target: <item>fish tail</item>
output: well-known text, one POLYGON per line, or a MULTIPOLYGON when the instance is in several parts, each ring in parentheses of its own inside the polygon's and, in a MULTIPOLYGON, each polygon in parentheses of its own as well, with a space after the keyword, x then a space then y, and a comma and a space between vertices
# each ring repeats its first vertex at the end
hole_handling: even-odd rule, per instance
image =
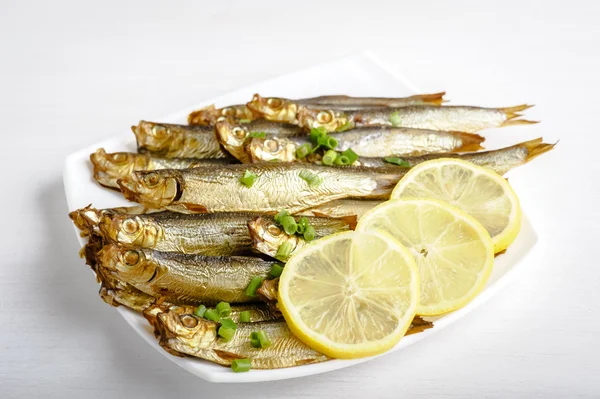
POLYGON ((508 120, 520 117, 521 116, 520 112, 530 108, 534 106, 534 105, 523 104, 521 105, 511 107, 499 108, 499 110, 505 113, 507 117, 508 120))
POLYGON ((447 93, 445 92, 438 92, 440 93, 424 94, 417 96, 425 103, 435 105, 440 105, 444 102, 443 96, 447 93))
POLYGON ((539 138, 532 140, 518 144, 518 146, 526 149, 528 153, 525 162, 528 162, 542 154, 547 152, 551 150, 555 147, 558 142, 552 144, 543 142, 543 138, 539 138))
POLYGON ((518 125, 532 124, 536 124, 540 122, 539 121, 535 121, 520 119, 513 119, 511 120, 507 120, 500 125, 502 127, 518 125))
POLYGON ((452 132, 455 136, 461 140, 462 144, 460 147, 454 149, 453 152, 466 152, 477 151, 485 148, 480 145, 485 139, 484 137, 478 134, 461 132, 452 132))

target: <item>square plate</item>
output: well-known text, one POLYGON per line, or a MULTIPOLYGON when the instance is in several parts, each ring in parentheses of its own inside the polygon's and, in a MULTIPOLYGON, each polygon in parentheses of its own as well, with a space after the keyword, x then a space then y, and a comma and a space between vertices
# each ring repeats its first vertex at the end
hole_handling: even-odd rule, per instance
MULTIPOLYGON (((341 93, 358 96, 407 96, 416 93, 417 89, 404 78, 393 73, 369 52, 335 61, 283 76, 236 91, 194 106, 164 118, 157 118, 151 120, 174 123, 186 123, 187 116, 191 111, 213 103, 219 106, 246 102, 256 93, 296 98, 316 96, 325 93, 341 93)), ((252 382, 278 380, 312 375, 347 367, 370 360, 375 357, 352 360, 338 360, 277 370, 252 370, 247 373, 233 373, 230 369, 200 359, 175 357, 160 348, 147 321, 139 314, 124 307, 117 307, 118 311, 134 330, 153 347, 182 368, 206 380, 214 382, 252 382)), ((100 187, 93 179, 88 155, 103 146, 107 151, 136 151, 134 135, 130 134, 108 140, 83 149, 66 158, 64 173, 64 184, 69 210, 81 208, 91 203, 98 208, 132 205, 120 193, 100 187)), ((454 322, 483 303, 505 285, 511 272, 517 265, 522 264, 525 256, 536 243, 537 237, 528 220, 524 216, 521 232, 506 254, 496 258, 494 270, 485 290, 464 308, 443 316, 434 318, 434 328, 403 338, 388 354, 410 345, 440 331, 444 327, 454 322)), ((86 243, 79 237, 80 244, 86 243)))

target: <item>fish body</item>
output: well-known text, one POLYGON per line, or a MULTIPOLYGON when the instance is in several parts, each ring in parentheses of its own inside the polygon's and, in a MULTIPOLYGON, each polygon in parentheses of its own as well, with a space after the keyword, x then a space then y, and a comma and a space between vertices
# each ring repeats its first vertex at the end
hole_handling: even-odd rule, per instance
POLYGON ((329 360, 326 356, 315 351, 296 338, 291 332, 284 321, 269 321, 253 323, 239 323, 234 336, 230 341, 225 341, 217 335, 218 324, 189 314, 181 314, 171 311, 157 313, 156 317, 149 318, 149 322, 153 325, 161 346, 170 353, 178 356, 187 355, 203 359, 229 367, 234 359, 249 358, 253 369, 269 369, 289 367, 329 360), (266 348, 254 348, 250 343, 250 337, 251 333, 260 330, 264 331, 272 344, 266 348))
POLYGON ((254 112, 244 104, 234 105, 217 109, 213 104, 206 107, 188 114, 188 124, 198 126, 212 126, 219 121, 226 120, 253 120, 257 117, 254 112))
POLYGON ((132 130, 136 136, 138 151, 141 153, 147 152, 157 156, 168 158, 193 158, 197 159, 218 158, 227 158, 231 156, 221 148, 215 136, 214 127, 210 126, 193 126, 148 122, 142 121, 136 126, 132 126, 132 130))
POLYGON ((370 200, 348 199, 341 199, 332 201, 307 209, 296 214, 299 216, 314 216, 336 218, 341 218, 351 216, 355 216, 359 220, 367 211, 384 202, 383 200, 370 200))
POLYGON ((297 124, 306 129, 323 127, 327 132, 334 132, 342 128, 349 129, 375 125, 412 128, 445 131, 456 131, 474 133, 484 129, 511 125, 536 123, 528 120, 517 119, 522 115, 518 113, 532 106, 524 105, 505 108, 486 108, 466 106, 446 106, 442 107, 423 105, 418 106, 396 107, 386 107, 343 111, 332 109, 313 109, 302 106, 297 112, 297 124))
POLYGON ((230 159, 226 158, 212 159, 169 158, 155 156, 145 153, 134 153, 124 152, 108 153, 102 148, 101 148, 89 156, 93 166, 93 171, 94 179, 100 184, 105 187, 119 189, 117 180, 129 175, 134 171, 143 170, 176 169, 180 169, 193 168, 200 164, 224 164, 231 163, 230 159))
POLYGON ((340 95, 328 96, 324 96, 302 99, 290 99, 275 97, 262 97, 258 94, 255 94, 252 100, 246 105, 250 110, 261 117, 272 121, 285 122, 293 124, 298 124, 298 119, 297 114, 302 109, 318 109, 323 108, 340 111, 350 111, 358 109, 368 109, 380 107, 400 107, 417 104, 441 104, 444 93, 438 93, 429 95, 422 95, 400 98, 354 97, 340 95))
POLYGON ((104 246, 97 256, 99 265, 113 271, 120 280, 151 296, 160 297, 173 304, 214 304, 221 301, 232 302, 254 302, 257 298, 246 296, 245 291, 251 279, 256 276, 266 278, 274 263, 257 258, 236 256, 208 256, 163 252, 146 249, 129 249, 110 244, 104 246))
MULTIPOLYGON (((302 237, 296 234, 290 235, 285 232, 275 221, 273 217, 269 216, 258 216, 248 223, 248 229, 253 242, 254 249, 264 254, 275 257, 279 246, 285 242, 291 245, 291 254, 305 246, 308 242, 302 237)), ((356 216, 351 216, 339 218, 309 217, 309 224, 314 227, 316 233, 314 238, 316 239, 342 231, 353 230, 356 225, 356 216)))
POLYGON ((147 172, 136 172, 118 182, 126 198, 133 200, 147 207, 158 208, 174 205, 182 205, 191 210, 211 212, 229 212, 233 211, 274 213, 286 208, 293 213, 337 199, 346 198, 386 198, 404 173, 401 169, 382 171, 372 168, 338 168, 306 164, 298 165, 290 163, 265 163, 215 166, 181 170, 162 170, 147 172), (250 188, 239 181, 248 172, 256 177, 250 188))
POLYGON ((218 122, 215 126, 218 141, 228 152, 243 163, 248 163, 244 149, 244 143, 250 138, 252 133, 264 133, 265 137, 287 137, 306 134, 303 129, 295 125, 285 123, 273 122, 260 119, 252 122, 243 124, 238 122, 224 121, 218 122))

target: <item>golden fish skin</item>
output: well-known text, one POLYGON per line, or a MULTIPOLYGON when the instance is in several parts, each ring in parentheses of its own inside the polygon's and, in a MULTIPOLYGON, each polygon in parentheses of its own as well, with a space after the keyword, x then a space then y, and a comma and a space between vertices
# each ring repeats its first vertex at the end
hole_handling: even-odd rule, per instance
POLYGON ((224 120, 253 120, 257 117, 247 106, 242 104, 243 105, 234 105, 217 109, 213 104, 206 107, 188 114, 188 125, 205 126, 212 126, 219 121, 224 120))
POLYGON ((306 134, 301 128, 295 125, 269 121, 260 119, 251 122, 242 124, 238 122, 224 121, 218 122, 215 126, 218 141, 228 152, 243 163, 247 163, 246 154, 244 150, 244 144, 250 137, 251 133, 256 132, 262 132, 268 137, 286 137, 306 134))
POLYGON ((333 132, 342 128, 347 129, 378 125, 424 129, 443 131, 456 131, 474 133, 484 129, 512 125, 538 123, 518 118, 522 116, 519 112, 531 107, 530 105, 522 105, 504 108, 486 108, 466 106, 444 106, 444 107, 421 105, 407 107, 364 109, 348 111, 341 111, 333 109, 312 109, 305 107, 298 109, 297 116, 297 124, 306 129, 322 127, 328 132, 333 132))
POLYGON ((254 323, 240 323, 233 338, 228 342, 217 336, 217 323, 188 314, 178 314, 172 311, 158 313, 155 317, 149 318, 149 322, 153 325, 161 346, 170 353, 177 356, 187 355, 203 359, 226 366, 230 366, 233 359, 246 358, 251 359, 252 369, 271 369, 289 367, 329 360, 326 356, 315 351, 296 338, 291 332, 284 321, 269 321, 254 323), (259 330, 265 331, 271 343, 268 348, 254 348, 250 343, 250 337, 251 333, 259 330))
POLYGON ((272 121, 285 122, 293 124, 298 124, 297 112, 304 108, 323 108, 340 111, 344 111, 368 108, 387 107, 400 107, 418 104, 423 104, 440 105, 443 100, 442 98, 445 93, 438 93, 427 95, 419 95, 401 98, 354 97, 340 95, 324 96, 296 100, 274 97, 262 97, 256 93, 253 98, 247 105, 250 110, 261 117, 272 121))
MULTIPOLYGON (((273 217, 269 216, 258 216, 248 223, 248 230, 253 242, 254 249, 264 254, 275 257, 279 246, 285 242, 289 243, 292 247, 291 254, 305 246, 307 242, 304 238, 297 235, 288 235, 275 221, 273 217)), ((315 239, 319 238, 342 231, 353 230, 356 225, 357 216, 348 216, 341 218, 308 217, 310 225, 314 227, 316 232, 315 239)))
POLYGON ((146 170, 173 169, 183 169, 196 167, 199 164, 224 164, 231 163, 228 158, 212 159, 170 158, 153 156, 147 153, 144 154, 124 152, 108 153, 102 147, 89 156, 93 166, 93 174, 94 178, 100 185, 110 188, 119 189, 117 180, 129 175, 134 171, 146 170))
POLYGON ((296 214, 299 216, 312 216, 336 218, 341 218, 351 216, 355 216, 359 220, 367 211, 384 202, 381 200, 369 200, 347 199, 341 199, 328 202, 312 208, 310 208, 296 214))
POLYGON ((253 250, 252 241, 248 232, 248 223, 259 215, 255 213, 224 213, 202 214, 184 214, 167 211, 148 214, 138 215, 116 214, 104 216, 99 223, 99 229, 103 235, 121 246, 131 248, 147 248, 159 251, 217 256, 222 255, 236 255, 247 254, 253 250))
POLYGON ((100 266, 114 271, 120 280, 151 296, 162 297, 167 301, 176 304, 214 304, 221 301, 230 302, 248 302, 255 301, 256 297, 249 297, 244 293, 252 277, 258 276, 266 278, 275 262, 265 261, 259 258, 232 256, 233 257, 195 255, 156 251, 147 249, 128 249, 111 244, 103 247, 97 256, 100 266))
POLYGON ((327 167, 307 164, 275 163, 266 163, 215 166, 181 170, 162 170, 147 172, 135 172, 130 176, 118 181, 125 198, 138 202, 146 207, 157 208, 180 204, 193 211, 220 212, 254 212, 275 213, 282 209, 286 209, 293 213, 337 199, 346 198, 386 198, 404 173, 400 168, 383 171, 373 168, 361 168, 327 167), (239 181, 246 173, 252 173, 257 177, 251 187, 246 186, 239 181))
MULTIPOLYGON (((337 151, 344 151, 350 148, 358 155, 364 157, 378 157, 418 155, 428 153, 438 153, 476 151, 482 148, 480 144, 485 140, 482 136, 476 134, 456 132, 446 132, 407 128, 373 127, 367 127, 331 134, 338 142, 337 151)), ((320 157, 316 153, 304 158, 298 158, 295 153, 300 147, 307 144, 312 145, 309 137, 304 136, 284 137, 252 138, 246 141, 244 148, 248 162, 260 162, 276 160, 287 162, 303 162, 320 163, 320 157)))
POLYGON ((136 126, 132 126, 132 130, 136 136, 138 151, 141 153, 147 152, 157 156, 168 158, 194 158, 198 159, 217 158, 226 158, 231 157, 221 147, 217 141, 213 127, 178 125, 142 121, 136 126))

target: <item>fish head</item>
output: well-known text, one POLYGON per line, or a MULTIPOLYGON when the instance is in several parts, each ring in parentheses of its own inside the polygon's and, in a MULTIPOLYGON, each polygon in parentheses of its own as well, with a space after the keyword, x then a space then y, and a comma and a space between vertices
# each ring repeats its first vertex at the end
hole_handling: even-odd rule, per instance
POLYGON ((350 123, 349 117, 340 111, 311 109, 303 106, 298 112, 298 124, 303 127, 310 129, 323 127, 328 132, 334 132, 343 127, 348 128, 348 123, 350 123))
POLYGON ((114 244, 108 244, 103 247, 98 254, 98 259, 102 267, 113 271, 124 280, 130 282, 134 282, 145 283, 150 281, 163 274, 162 268, 150 258, 147 256, 145 251, 138 249, 132 249, 124 248, 114 244))
POLYGON ((217 139, 224 148, 240 161, 245 162, 246 158, 246 155, 244 151, 243 146, 250 133, 249 128, 243 124, 224 120, 216 123, 215 127, 217 139))
POLYGON ((285 242, 289 242, 292 246, 292 253, 306 244, 304 240, 295 235, 288 235, 272 218, 259 216, 248 223, 249 233, 255 249, 264 254, 275 257, 279 246, 285 242))
POLYGON ((199 110, 193 112, 189 114, 188 119, 188 123, 191 125, 201 125, 203 126, 208 125, 212 125, 220 115, 214 104, 212 104, 199 110))
POLYGON ((251 162, 274 161, 292 162, 297 161, 296 152, 298 145, 291 140, 284 138, 272 137, 274 138, 252 138, 246 142, 244 148, 247 155, 251 162))
POLYGON ((161 343, 165 340, 175 339, 183 344, 191 346, 195 348, 206 348, 213 344, 217 337, 217 324, 208 320, 197 317, 189 313, 181 313, 177 310, 169 309, 165 311, 150 309, 148 319, 155 329, 155 334, 161 338, 161 343))
POLYGON ((138 125, 131 128, 136 137, 139 146, 155 152, 166 150, 172 145, 173 137, 168 126, 151 122, 141 121, 138 125))
POLYGON ((76 227, 80 229, 81 231, 80 235, 83 237, 89 236, 95 229, 102 217, 103 212, 94 208, 90 204, 84 208, 73 211, 69 213, 69 216, 72 220, 76 227))
POLYGON ((101 181, 105 179, 117 179, 128 175, 137 169, 144 169, 147 164, 147 157, 125 152, 108 153, 102 148, 101 148, 89 156, 93 166, 95 179, 101 181))
POLYGON ((153 219, 123 214, 107 216, 102 218, 99 224, 99 228, 103 234, 115 242, 129 247, 154 248, 159 240, 164 236, 164 232, 160 225, 153 219))
POLYGON ((255 94, 252 100, 246 105, 250 110, 260 115, 267 120, 292 123, 297 123, 296 115, 298 111, 298 105, 295 103, 285 99, 274 97, 262 97, 258 94, 255 94))
POLYGON ((171 170, 167 170, 159 171, 138 171, 117 181, 125 197, 130 200, 138 202, 143 205, 152 208, 159 208, 164 207, 170 204, 178 197, 179 191, 179 176, 177 171, 171 170))

